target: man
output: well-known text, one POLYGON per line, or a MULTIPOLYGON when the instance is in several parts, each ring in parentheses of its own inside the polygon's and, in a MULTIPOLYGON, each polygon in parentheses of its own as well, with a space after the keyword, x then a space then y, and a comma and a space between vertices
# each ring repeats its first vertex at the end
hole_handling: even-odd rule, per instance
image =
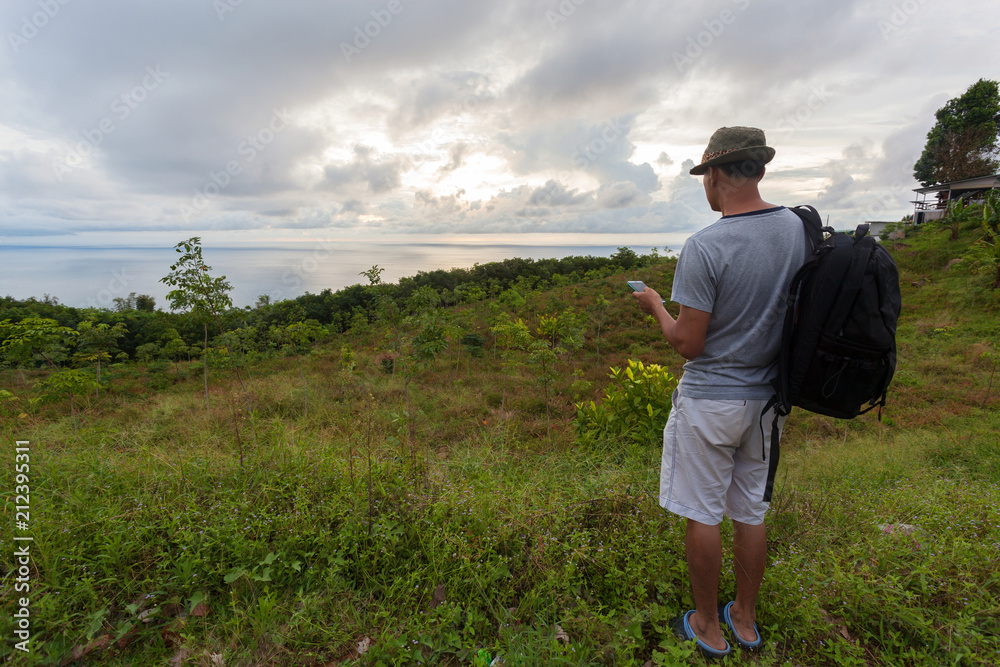
POLYGON ((775 415, 762 413, 774 390, 770 383, 776 375, 786 291, 793 275, 807 258, 808 242, 801 219, 788 209, 763 201, 757 186, 775 152, 767 146, 762 129, 724 126, 713 134, 700 164, 689 171, 702 176, 707 202, 722 218, 689 238, 680 252, 670 300, 679 304, 679 315, 672 317, 653 288, 634 293, 642 311, 655 316, 668 343, 687 360, 665 430, 660 479, 660 505, 686 518, 686 554, 695 608, 679 618, 679 630, 711 658, 727 655, 731 650, 719 624, 724 620, 739 647, 750 649, 760 646, 761 638, 756 625, 756 603, 766 564, 765 501, 770 439, 760 424, 770 425, 775 415), (722 557, 720 527, 724 514, 734 522, 734 569, 737 588, 736 601, 720 606, 717 600, 722 557))

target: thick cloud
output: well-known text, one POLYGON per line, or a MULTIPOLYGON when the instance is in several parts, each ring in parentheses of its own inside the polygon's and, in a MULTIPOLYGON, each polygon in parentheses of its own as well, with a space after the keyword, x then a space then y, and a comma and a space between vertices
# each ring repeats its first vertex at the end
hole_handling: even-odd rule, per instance
POLYGON ((343 165, 328 165, 325 169, 325 176, 322 187, 337 190, 354 183, 365 183, 372 194, 378 194, 394 190, 399 187, 401 171, 405 168, 404 161, 397 157, 381 157, 373 155, 374 151, 369 147, 359 145, 354 148, 355 158, 351 163, 343 165))
POLYGON ((378 0, 264 3, 193 0, 94 0, 57 3, 11 0, 0 6, 0 21, 7 29, 0 59, 0 185, 6 210, 0 221, 0 237, 154 230, 295 230, 327 228, 363 232, 683 231, 711 221, 700 183, 686 174, 714 128, 742 123, 762 127, 779 151, 765 182, 779 200, 813 201, 846 223, 874 216, 894 219, 909 211, 913 167, 937 108, 981 77, 982 57, 995 51, 996 31, 981 17, 993 15, 993 4, 978 0, 957 4, 806 0, 793 8, 773 0, 640 1, 586 0, 378 0), (961 38, 940 40, 942 24, 961 38))

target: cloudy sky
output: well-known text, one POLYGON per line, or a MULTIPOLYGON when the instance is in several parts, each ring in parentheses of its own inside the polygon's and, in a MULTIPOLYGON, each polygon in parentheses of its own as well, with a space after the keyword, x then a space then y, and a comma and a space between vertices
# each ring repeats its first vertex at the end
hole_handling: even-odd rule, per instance
POLYGON ((688 232, 712 221, 699 180, 686 174, 714 129, 725 124, 761 126, 778 153, 765 178, 764 197, 776 203, 812 203, 842 228, 867 219, 896 219, 912 209, 912 170, 938 108, 980 78, 1000 79, 1000 14, 994 0, 805 0, 793 3, 770 0, 351 0, 4 0, 0 10, 5 42, 0 50, 0 244, 65 245, 121 242, 170 245, 196 233, 216 242, 266 242, 411 234, 637 233, 688 232))

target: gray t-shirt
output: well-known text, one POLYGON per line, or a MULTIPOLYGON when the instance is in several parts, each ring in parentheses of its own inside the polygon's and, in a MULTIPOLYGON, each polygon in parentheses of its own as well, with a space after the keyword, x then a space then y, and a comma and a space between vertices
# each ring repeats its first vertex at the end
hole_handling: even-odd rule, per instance
POLYGON ((704 351, 695 359, 687 361, 680 384, 680 393, 691 398, 728 399, 768 399, 775 393, 770 383, 776 375, 787 289, 794 274, 806 259, 808 244, 802 220, 784 206, 742 215, 724 217, 688 238, 680 252, 670 300, 711 314, 704 351))

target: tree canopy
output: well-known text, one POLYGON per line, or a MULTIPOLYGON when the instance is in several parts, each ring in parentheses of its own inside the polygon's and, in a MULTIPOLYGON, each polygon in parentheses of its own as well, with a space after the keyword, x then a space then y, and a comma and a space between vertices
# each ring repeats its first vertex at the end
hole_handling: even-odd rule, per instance
POLYGON ((1000 129, 1000 95, 997 81, 980 79, 963 94, 950 100, 934 114, 937 120, 927 136, 927 142, 922 154, 914 166, 914 176, 924 187, 995 173, 1000 165, 998 158, 998 133, 1000 129))

